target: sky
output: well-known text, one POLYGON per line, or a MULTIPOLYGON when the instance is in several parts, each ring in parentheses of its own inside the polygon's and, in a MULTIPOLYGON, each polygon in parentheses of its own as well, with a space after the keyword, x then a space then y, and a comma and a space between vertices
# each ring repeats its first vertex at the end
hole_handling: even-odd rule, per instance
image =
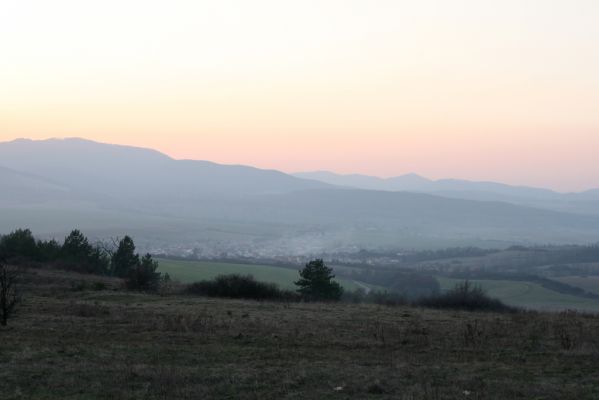
POLYGON ((461 178, 540 186, 566 191, 599 187, 599 1, 593 0, 216 0, 212 1, 60 0, 0 0, 0 141, 17 138, 82 137, 99 141, 155 148, 177 158, 202 159, 231 164, 244 164, 290 172, 320 170, 388 177, 413 172, 432 178, 461 178))

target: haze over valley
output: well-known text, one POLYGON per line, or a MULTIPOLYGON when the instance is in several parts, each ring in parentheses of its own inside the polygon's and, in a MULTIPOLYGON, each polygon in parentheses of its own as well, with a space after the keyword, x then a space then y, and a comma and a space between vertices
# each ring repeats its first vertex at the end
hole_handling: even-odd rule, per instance
POLYGON ((543 189, 510 186, 496 183, 453 180, 432 181, 413 175, 384 180, 365 176, 341 176, 328 173, 289 174, 247 166, 218 164, 207 161, 176 160, 155 150, 99 143, 81 139, 53 139, 40 141, 21 139, 0 144, 0 182, 6 189, 0 200, 2 219, 0 229, 6 232, 26 225, 44 236, 61 238, 72 226, 79 226, 98 239, 122 235, 123 231, 133 232, 144 249, 152 252, 179 255, 197 254, 206 257, 267 257, 302 256, 376 249, 431 249, 460 246, 474 246, 486 248, 504 248, 514 244, 538 245, 551 244, 587 244, 596 242, 599 235, 599 201, 595 191, 565 194, 543 189))

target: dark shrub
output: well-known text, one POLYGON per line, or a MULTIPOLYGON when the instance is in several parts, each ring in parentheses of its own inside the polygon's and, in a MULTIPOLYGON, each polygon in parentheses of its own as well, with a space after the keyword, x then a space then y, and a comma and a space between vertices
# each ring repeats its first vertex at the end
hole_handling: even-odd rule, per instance
POLYGON ((500 300, 489 297, 480 287, 472 285, 469 281, 465 281, 455 286, 452 290, 443 294, 424 298, 416 302, 417 305, 434 308, 445 309, 452 309, 474 311, 515 312, 516 308, 506 305, 500 300))
POLYGON ((345 290, 341 298, 342 302, 353 303, 361 303, 365 302, 367 294, 366 295, 366 290, 362 288, 358 288, 352 291, 345 290))
POLYGON ((71 282, 71 290, 76 292, 89 290, 94 291, 100 291, 107 290, 108 286, 103 282, 96 282, 90 283, 86 281, 80 281, 78 282, 71 282))
POLYGON ((389 306, 397 306, 409 304, 408 300, 404 294, 392 292, 382 291, 372 291, 367 295, 367 300, 372 303, 389 306))
POLYGON ((103 291, 108 289, 108 286, 103 282, 94 282, 91 286, 91 290, 96 291, 103 291))
POLYGON ((18 286, 21 276, 21 268, 7 265, 0 260, 0 325, 6 326, 8 320, 14 313, 17 306, 21 299, 19 292, 18 286))
POLYGON ((376 290, 370 290, 367 292, 364 288, 359 288, 352 291, 344 291, 341 300, 348 303, 370 303, 389 306, 397 306, 410 304, 405 295, 401 293, 392 292, 376 290))
POLYGON ((228 275, 221 275, 211 280, 206 280, 193 283, 188 286, 186 291, 190 294, 213 297, 241 298, 259 300, 293 300, 298 296, 293 293, 279 289, 275 284, 256 281, 253 277, 249 275, 245 276, 234 274, 228 275))

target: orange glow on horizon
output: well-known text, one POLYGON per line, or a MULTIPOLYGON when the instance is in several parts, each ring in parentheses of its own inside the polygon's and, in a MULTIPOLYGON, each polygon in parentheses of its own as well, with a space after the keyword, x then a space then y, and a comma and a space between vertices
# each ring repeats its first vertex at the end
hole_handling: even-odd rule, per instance
POLYGON ((0 55, 0 141, 17 138, 82 137, 98 141, 155 148, 172 156, 277 169, 289 172, 320 170, 388 176, 414 172, 431 178, 462 178, 546 187, 567 191, 599 187, 599 164, 595 157, 599 144, 599 2, 587 0, 507 0, 407 1, 328 0, 296 2, 273 0, 171 1, 108 1, 89 4, 72 0, 18 0, 0 4, 0 38, 0 55))

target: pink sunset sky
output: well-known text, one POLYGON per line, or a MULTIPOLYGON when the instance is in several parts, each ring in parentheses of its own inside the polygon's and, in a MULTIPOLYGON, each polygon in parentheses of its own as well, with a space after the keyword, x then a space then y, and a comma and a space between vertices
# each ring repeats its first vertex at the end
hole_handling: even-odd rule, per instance
POLYGON ((84 137, 93 140, 155 148, 177 158, 204 159, 224 163, 244 164, 290 172, 321 170, 388 177, 413 172, 432 178, 462 178, 547 187, 563 191, 582 190, 599 186, 599 2, 590 0, 425 0, 421 1, 323 0, 116 1, 86 2, 67 0, 11 0, 0 2, 0 141, 17 138, 84 137))

